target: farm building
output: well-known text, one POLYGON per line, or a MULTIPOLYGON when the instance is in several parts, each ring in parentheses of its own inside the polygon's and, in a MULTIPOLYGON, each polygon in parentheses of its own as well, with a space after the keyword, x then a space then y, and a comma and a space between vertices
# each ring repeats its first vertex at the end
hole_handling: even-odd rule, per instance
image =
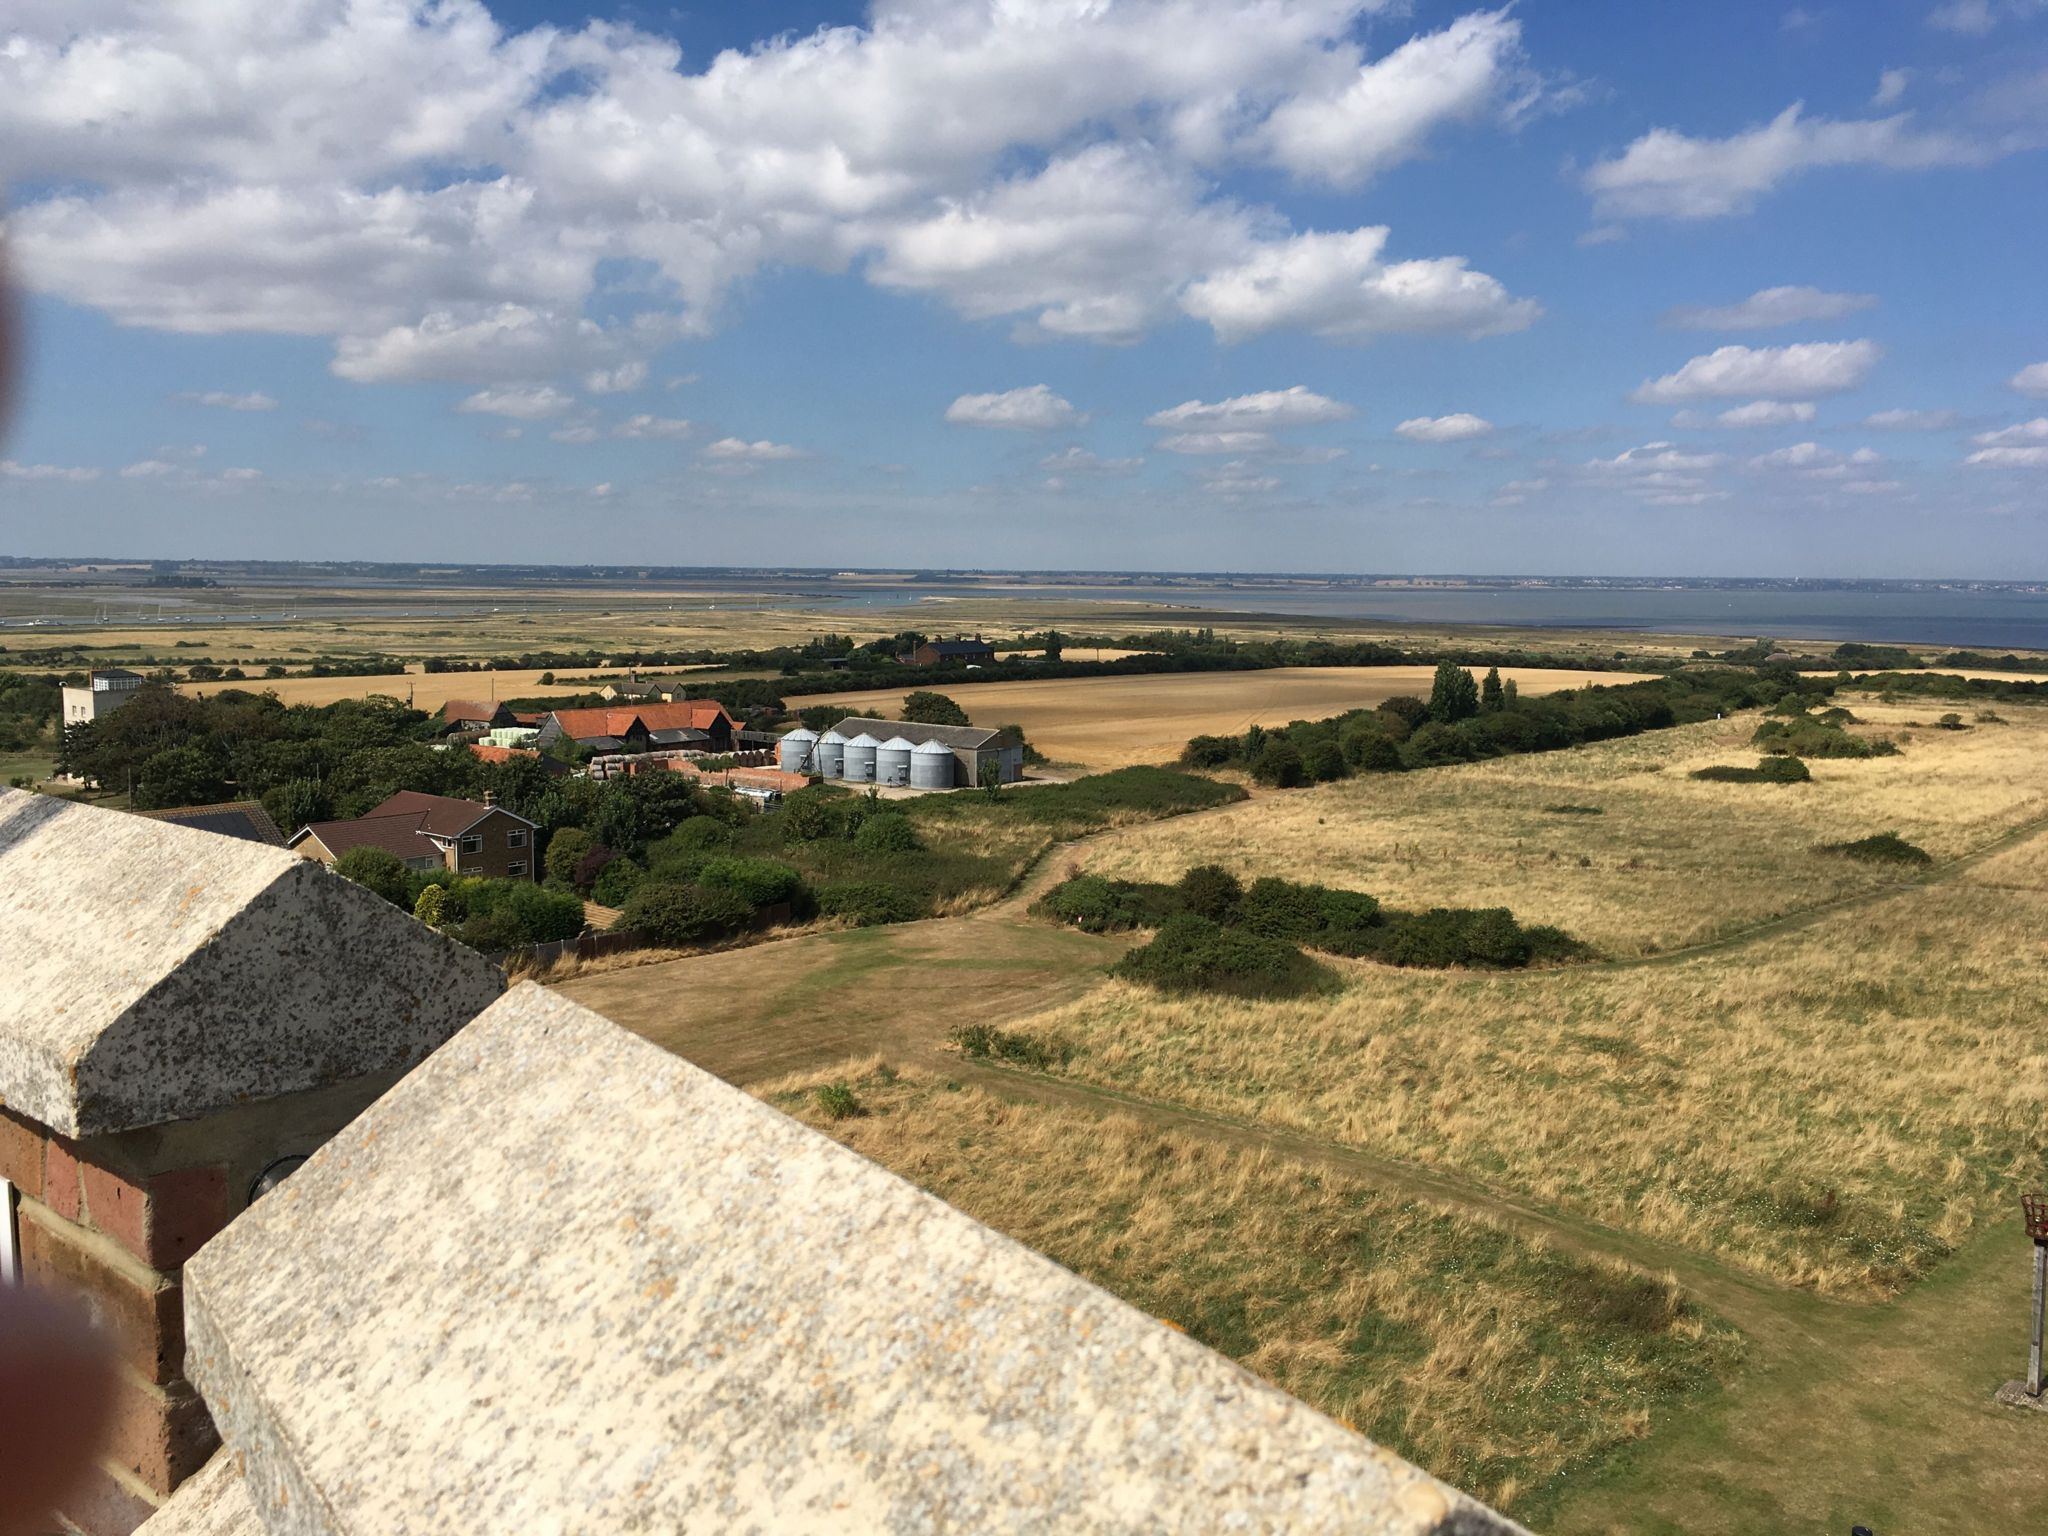
POLYGON ((994 763, 1004 784, 1023 778, 1023 745, 993 729, 970 726, 931 725, 851 716, 820 736, 801 729, 781 737, 777 761, 782 770, 851 783, 897 784, 914 788, 947 789, 980 784, 984 763, 994 763))
POLYGON ((987 665, 995 663, 995 654, 992 646, 977 636, 971 639, 933 640, 921 645, 908 655, 897 658, 904 664, 926 667, 944 664, 965 665, 987 665))
POLYGON ((485 731, 514 725, 513 713, 502 702, 494 701, 450 699, 444 703, 441 713, 441 731, 446 733, 485 731))
POLYGON ((723 753, 733 749, 737 723, 716 701, 692 701, 679 703, 555 710, 544 716, 533 744, 543 750, 565 735, 580 747, 603 753, 637 753, 668 748, 723 753))

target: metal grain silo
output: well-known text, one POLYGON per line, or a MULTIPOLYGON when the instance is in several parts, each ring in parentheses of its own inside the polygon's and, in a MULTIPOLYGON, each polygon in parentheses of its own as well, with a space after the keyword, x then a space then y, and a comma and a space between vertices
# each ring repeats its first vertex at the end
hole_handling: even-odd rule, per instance
POLYGON ((927 741, 913 747, 910 758, 909 781, 913 788, 926 789, 950 789, 954 787, 956 762, 952 749, 937 741, 927 741))
POLYGON ((910 781, 910 769, 914 744, 900 735, 883 743, 877 748, 876 763, 876 783, 889 785, 907 785, 910 781))
POLYGON ((784 772, 806 774, 814 771, 814 761, 817 754, 818 735, 806 729, 800 728, 782 736, 778 744, 778 766, 784 772))
POLYGON ((863 732, 845 742, 843 780, 852 783, 870 783, 875 781, 877 751, 880 744, 873 736, 863 732))
POLYGON ((818 738, 816 749, 817 771, 826 779, 841 779, 844 775, 844 757, 846 738, 833 729, 829 729, 818 738))

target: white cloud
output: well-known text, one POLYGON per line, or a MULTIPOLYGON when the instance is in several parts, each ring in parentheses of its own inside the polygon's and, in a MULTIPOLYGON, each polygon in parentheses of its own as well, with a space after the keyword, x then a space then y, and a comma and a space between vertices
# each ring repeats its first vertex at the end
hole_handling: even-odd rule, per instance
POLYGON ((1759 400, 1724 410, 1711 417, 1692 411, 1682 411, 1673 417, 1672 426, 1690 429, 1713 427, 1731 429, 1752 429, 1811 423, 1815 418, 1818 410, 1811 402, 1759 400))
POLYGON ((1630 397, 1638 403, 1665 404, 1748 395, 1797 400, 1837 394, 1860 387, 1883 354, 1872 340, 1799 344, 1773 348, 1754 348, 1734 344, 1691 359, 1675 372, 1642 384, 1630 397))
POLYGON ((1245 461, 1232 461, 1222 465, 1201 470, 1203 488, 1212 494, 1230 498, 1238 498, 1263 495, 1279 488, 1283 482, 1279 478, 1255 472, 1245 461))
POLYGON ((1893 105, 1903 96, 1908 86, 1912 71, 1904 68, 1882 70, 1878 86, 1871 99, 1871 105, 1881 108, 1893 105))
POLYGON ((608 499, 614 494, 614 488, 611 482, 601 482, 591 486, 587 494, 594 499, 608 499))
POLYGON ((1795 103, 1769 122, 1723 139, 1695 138, 1669 128, 1654 129, 1632 142, 1620 156, 1594 163, 1584 174, 1583 183, 1593 197, 1595 217, 1602 221, 1646 217, 1700 219, 1743 213, 1783 182, 1814 168, 1860 165, 1903 170, 1982 163, 1997 157, 2001 149, 1948 131, 1919 131, 1908 112, 1876 119, 1843 121, 1804 117, 1802 103, 1795 103))
POLYGON ((1896 480, 1874 480, 1865 479, 1844 481, 1836 488, 1845 493, 1855 495, 1885 495, 1897 493, 1903 489, 1903 482, 1896 480))
POLYGON ((83 483, 97 480, 102 472, 98 468, 82 466, 63 466, 48 464, 25 464, 12 460, 0 460, 0 478, 40 481, 83 483))
POLYGON ((1215 432, 1193 432, 1172 434, 1160 440, 1157 446, 1163 450, 1185 455, 1237 454, 1263 453, 1278 447, 1276 439, 1269 433, 1258 431, 1219 431, 1215 432))
POLYGON ((2026 19, 2048 10, 2048 0, 1946 0, 1931 11, 1927 19, 1930 26, 1971 36, 1981 36, 1993 31, 2002 21, 2026 19))
POLYGON ((264 479, 263 472, 253 467, 226 467, 221 471, 220 478, 226 482, 249 483, 264 479))
POLYGON ((489 414, 524 421, 540 420, 561 414, 575 404, 572 397, 549 385, 529 385, 486 389, 469 396, 456 406, 458 413, 489 414))
POLYGON ((585 375, 584 384, 587 391, 594 394, 604 394, 630 392, 644 384, 648 374, 648 364, 643 360, 632 360, 611 369, 594 370, 585 375))
POLYGON ((1843 478, 1851 473, 1852 468, 1867 468, 1882 461, 1882 456, 1865 446, 1845 455, 1811 441, 1805 441, 1752 457, 1747 466, 1755 471, 1796 473, 1811 478, 1843 478))
POLYGON ((1586 461, 1586 468, 1597 473, 1630 476, 1700 471, 1715 468, 1725 462, 1724 456, 1716 453, 1688 453, 1669 441, 1657 441, 1626 450, 1611 458, 1586 461))
POLYGON ((2039 397, 2048 397, 2048 360, 2028 365, 2020 370, 2008 381, 2009 387, 2023 394, 2039 397))
POLYGON ((563 427, 550 433, 550 438, 555 441, 575 445, 585 445, 595 442, 600 434, 595 426, 586 422, 563 427))
POLYGON ((1322 87, 1305 90, 1277 106, 1256 136, 1269 158, 1299 177, 1351 188, 1392 166, 1422 154, 1430 133, 1448 123, 1470 123, 1493 111, 1513 109, 1520 44, 1520 24, 1503 10, 1466 15, 1441 31, 1412 38, 1382 58, 1344 72, 1332 66, 1322 87))
POLYGON ((1860 424, 1869 429, 1896 431, 1933 431, 1950 429, 1958 424, 1959 418, 1955 412, 1947 409, 1921 410, 1894 408, 1871 413, 1860 424))
POLYGON ((1142 466, 1145 460, 1141 457, 1103 458, 1086 449, 1074 444, 1059 452, 1047 455, 1039 461, 1041 468, 1061 474, 1116 474, 1132 472, 1142 466))
POLYGON ((1981 447, 2035 443, 2048 443, 2048 416, 2000 429, 1977 434, 1970 441, 1981 447))
POLYGON ((1837 319, 1877 304, 1875 295, 1829 292, 1810 286, 1780 286, 1763 289, 1736 303, 1723 306, 1679 306, 1666 312, 1662 323, 1673 328, 1708 330, 1741 330, 1770 328, 1785 325, 1837 319))
POLYGON ((1146 426, 1172 430, 1270 430, 1329 423, 1351 418, 1356 413, 1352 406, 1297 385, 1281 390, 1256 392, 1212 402, 1189 400, 1144 418, 1146 426))
POLYGON ((1007 429, 1042 431, 1069 428, 1087 420, 1071 403, 1041 383, 996 393, 962 394, 948 406, 943 419, 954 424, 1007 429))
POLYGON ((1505 482, 1489 500, 1488 505, 1496 507, 1511 507, 1525 504, 1530 495, 1541 493, 1549 488, 1550 480, 1540 477, 1505 482))
POLYGON ((631 440, 673 440, 689 436, 693 430, 692 421, 681 418, 665 418, 643 413, 626 418, 612 427, 612 437, 631 440))
POLYGON ((2048 445, 2038 446, 2004 446, 1983 448, 1969 455, 1965 462, 1970 465, 2001 468, 2048 468, 2048 445))
POLYGON ((1464 259, 1452 257, 1384 263, 1380 259, 1389 231, 1379 225, 1345 233, 1306 233, 1262 245, 1247 260, 1191 283, 1180 299, 1183 310, 1208 324, 1228 343, 1278 330, 1302 330, 1329 340, 1361 342, 1386 334, 1496 335, 1525 329, 1542 313, 1535 301, 1515 298, 1493 277, 1469 270, 1464 259))
POLYGON ((135 479, 160 478, 178 473, 179 466, 160 459, 147 459, 129 464, 120 471, 121 477, 135 479))
POLYGON ((276 409, 279 402, 271 396, 258 392, 239 394, 217 391, 180 393, 176 398, 188 403, 240 412, 262 412, 276 409))
POLYGON ((1413 418, 1399 423, 1394 430, 1401 435, 1415 441, 1437 443, 1464 441, 1490 434, 1495 429, 1491 423, 1475 415, 1467 413, 1455 413, 1435 418, 1413 418))
POLYGON ((710 443, 702 451, 702 456, 710 460, 753 464, 758 463, 797 460, 809 457, 804 451, 795 447, 766 440, 748 441, 733 436, 710 443))

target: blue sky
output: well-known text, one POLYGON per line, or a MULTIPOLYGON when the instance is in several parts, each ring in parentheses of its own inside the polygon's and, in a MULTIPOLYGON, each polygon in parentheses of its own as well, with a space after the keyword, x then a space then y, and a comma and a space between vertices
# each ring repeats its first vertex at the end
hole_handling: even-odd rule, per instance
POLYGON ((2048 0, 1927 0, 1807 6, 1532 0, 1505 9, 1320 0, 894 0, 872 6, 570 6, 393 0, 17 0, 0 23, 0 170, 32 344, 26 404, 0 451, 0 550, 11 553, 1072 568, 2048 577, 2048 0))

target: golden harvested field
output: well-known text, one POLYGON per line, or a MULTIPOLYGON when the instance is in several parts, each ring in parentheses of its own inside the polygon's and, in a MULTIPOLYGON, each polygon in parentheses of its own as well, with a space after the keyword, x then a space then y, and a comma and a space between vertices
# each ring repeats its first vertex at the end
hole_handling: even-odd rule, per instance
POLYGON ((278 679, 253 678, 246 681, 179 684, 179 692, 195 697, 206 697, 231 689, 276 693, 286 705, 320 705, 375 695, 412 700, 418 709, 437 711, 450 699, 489 701, 492 697, 574 696, 603 686, 571 681, 544 686, 539 683, 542 669, 498 671, 486 674, 459 672, 428 674, 417 672, 368 676, 334 677, 295 676, 278 679))
POLYGON ((1853 697, 1860 734, 1890 736, 1902 744, 1896 757, 1811 761, 1813 784, 1788 786, 1703 783, 1686 776, 1706 764, 1755 762, 1753 714, 1576 749, 1396 775, 1369 775, 1311 789, 1259 795, 1254 802, 1185 827, 1166 821, 1090 846, 1090 872, 1120 878, 1171 881, 1195 863, 1219 862, 1246 878, 1269 874, 1368 891, 1394 907, 1507 906, 1524 922, 1556 925, 1612 956, 1639 955, 1696 943, 1789 911, 1897 880, 1896 868, 1810 854, 1811 846, 1893 830, 1939 859, 1951 858, 2048 809, 2048 708, 2007 707, 2009 723, 1956 732, 1909 728, 1940 713, 1938 701, 1890 707, 1853 697))
POLYGON ((986 1221, 1479 1496, 1504 1508, 1573 1467, 1600 1460, 1647 1430, 1653 1412, 1676 1407, 1733 1361, 1734 1335, 1683 1299, 1675 1286, 1620 1264, 1573 1257, 1502 1229, 1270 1155, 1158 1131, 1135 1119, 1041 1104, 1018 1104, 866 1062, 769 1086, 765 1097, 974 1216, 986 1221), (811 1090, 833 1081, 849 1081, 867 1114, 830 1121, 811 1090))
MULTIPOLYGON (((1092 770, 1175 761, 1189 738, 1201 734, 1239 734, 1255 723, 1272 726, 1369 707, 1401 694, 1428 696, 1433 668, 1418 666, 1362 668, 1309 667, 1247 672, 1154 675, 970 684, 935 677, 912 685, 948 692, 979 726, 1019 725, 1036 748, 1055 761, 1083 765, 1092 770)), ((1580 672, 1561 669, 1513 668, 1502 671, 1530 696, 1596 683, 1640 681, 1641 674, 1580 672)), ((808 696, 801 701, 896 717, 909 688, 808 696)))

